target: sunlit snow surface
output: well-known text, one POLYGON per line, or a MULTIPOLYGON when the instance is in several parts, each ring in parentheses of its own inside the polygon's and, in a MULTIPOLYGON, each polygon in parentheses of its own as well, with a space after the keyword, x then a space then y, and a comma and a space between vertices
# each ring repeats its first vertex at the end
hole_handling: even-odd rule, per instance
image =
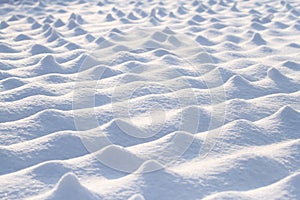
POLYGON ((0 3, 0 165, 0 199, 10 200, 21 199, 113 199, 154 199, 300 199, 300 3, 296 0, 283 1, 275 0, 254 1, 246 0, 161 1, 151 0, 131 1, 111 0, 95 1, 5 0, 0 3))

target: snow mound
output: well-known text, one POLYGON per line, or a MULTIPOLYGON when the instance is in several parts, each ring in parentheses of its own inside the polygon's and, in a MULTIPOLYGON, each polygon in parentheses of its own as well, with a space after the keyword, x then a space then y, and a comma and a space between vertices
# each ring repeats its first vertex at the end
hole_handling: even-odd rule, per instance
POLYGON ((96 158, 100 160, 102 163, 111 168, 120 171, 129 173, 134 171, 141 165, 142 161, 142 160, 133 154, 131 152, 120 146, 114 145, 110 145, 95 153, 96 158))
POLYGON ((84 199, 89 200, 99 200, 100 198, 95 194, 90 191, 80 183, 76 175, 72 173, 67 173, 61 178, 53 190, 50 194, 44 197, 45 199, 52 200, 60 200, 69 199, 80 200, 84 199))
POLYGON ((134 195, 127 200, 145 200, 145 198, 140 194, 136 194, 134 195))
POLYGON ((148 173, 163 169, 165 167, 156 161, 154 160, 149 160, 145 162, 144 162, 137 171, 137 173, 148 173))
POLYGON ((0 44, 0 53, 17 53, 18 51, 13 48, 9 46, 4 44, 0 44))
POLYGON ((61 66, 56 62, 55 58, 51 55, 46 55, 40 62, 40 67, 36 69, 40 74, 57 73, 63 73, 63 71, 62 66, 61 66))
POLYGON ((19 35, 15 38, 15 41, 22 41, 26 40, 30 40, 33 39, 28 36, 24 34, 21 34, 19 35))
POLYGON ((262 34, 256 33, 254 33, 252 38, 251 41, 253 43, 257 45, 266 45, 267 42, 265 41, 261 35, 262 34))
POLYGON ((31 49, 31 53, 34 55, 41 54, 49 53, 53 52, 53 51, 43 45, 38 44, 34 44, 36 45, 33 45, 31 49))
POLYGON ((276 120, 280 120, 284 122, 289 122, 287 121, 292 120, 296 121, 300 119, 300 113, 294 109, 290 106, 286 105, 288 106, 285 106, 281 108, 272 116, 269 118, 276 120))

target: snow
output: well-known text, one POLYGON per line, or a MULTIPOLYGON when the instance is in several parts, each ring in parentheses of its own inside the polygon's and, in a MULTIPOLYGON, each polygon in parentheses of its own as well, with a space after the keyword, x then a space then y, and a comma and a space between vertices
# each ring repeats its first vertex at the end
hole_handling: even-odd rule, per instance
POLYGON ((169 1, 147 0, 143 1, 71 0, 66 1, 30 0, 15 1, 3 0, 0 5, 0 199, 51 199, 55 200, 72 199, 128 199, 132 200, 161 199, 300 199, 300 56, 299 52, 300 42, 299 3, 295 0, 282 1, 208 0, 169 1))
POLYGON ((66 199, 70 198, 76 200, 84 199, 91 200, 95 200, 100 199, 99 197, 88 190, 88 189, 81 185, 77 177, 72 173, 67 173, 62 177, 54 188, 49 195, 41 196, 43 197, 39 197, 36 199, 66 199))

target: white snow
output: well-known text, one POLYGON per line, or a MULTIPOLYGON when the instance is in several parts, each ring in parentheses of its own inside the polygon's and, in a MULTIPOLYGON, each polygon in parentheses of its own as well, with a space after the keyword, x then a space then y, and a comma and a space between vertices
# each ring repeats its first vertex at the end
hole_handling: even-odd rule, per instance
POLYGON ((8 200, 23 199, 51 199, 55 200, 74 199, 83 200, 114 199, 147 200, 164 199, 300 199, 300 3, 296 0, 191 0, 185 1, 135 0, 131 1, 91 0, 1 0, 0 8, 0 199, 8 200))

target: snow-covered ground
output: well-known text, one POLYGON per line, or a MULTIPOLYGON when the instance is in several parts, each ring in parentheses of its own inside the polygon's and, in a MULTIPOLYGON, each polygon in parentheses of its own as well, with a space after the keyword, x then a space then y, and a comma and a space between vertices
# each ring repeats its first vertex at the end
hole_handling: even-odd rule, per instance
POLYGON ((8 200, 23 199, 113 199, 150 199, 300 199, 300 5, 298 0, 194 0, 188 1, 140 0, 136 1, 108 0, 27 0, 13 1, 5 0, 0 2, 0 179, 0 199, 8 200))

